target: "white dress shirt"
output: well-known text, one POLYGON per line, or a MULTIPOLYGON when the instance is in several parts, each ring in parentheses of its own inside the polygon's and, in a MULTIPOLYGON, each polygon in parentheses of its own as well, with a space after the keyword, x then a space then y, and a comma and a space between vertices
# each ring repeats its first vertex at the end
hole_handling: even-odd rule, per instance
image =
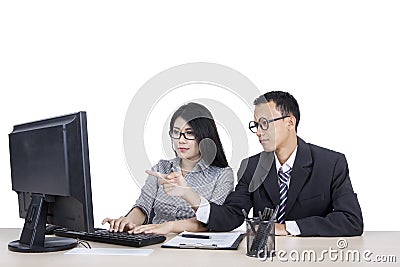
MULTIPOLYGON (((277 177, 278 177, 278 173, 280 168, 282 167, 282 170, 284 173, 291 169, 293 169, 293 167, 297 152, 297 145, 295 149, 292 153, 286 162, 282 165, 280 163, 275 153, 274 152, 277 173, 277 177)), ((289 234, 294 236, 296 235, 300 235, 301 233, 299 228, 296 222, 294 221, 285 221, 286 230, 289 234)), ((291 177, 289 177, 287 184, 289 189, 290 185, 291 177)), ((279 180, 278 178, 278 182, 279 184, 279 180)))

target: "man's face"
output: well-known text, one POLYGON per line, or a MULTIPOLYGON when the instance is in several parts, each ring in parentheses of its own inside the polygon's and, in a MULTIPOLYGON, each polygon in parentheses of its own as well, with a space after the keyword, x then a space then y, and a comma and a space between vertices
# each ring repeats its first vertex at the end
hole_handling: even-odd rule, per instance
MULTIPOLYGON (((256 133, 263 148, 267 152, 271 152, 280 149, 288 138, 291 130, 289 123, 290 117, 272 122, 270 122, 267 130, 263 130, 259 126, 256 133)), ((262 103, 255 106, 254 115, 254 121, 259 122, 259 119, 263 117, 269 120, 276 118, 282 117, 282 114, 277 110, 274 102, 271 101, 267 103, 262 103)))

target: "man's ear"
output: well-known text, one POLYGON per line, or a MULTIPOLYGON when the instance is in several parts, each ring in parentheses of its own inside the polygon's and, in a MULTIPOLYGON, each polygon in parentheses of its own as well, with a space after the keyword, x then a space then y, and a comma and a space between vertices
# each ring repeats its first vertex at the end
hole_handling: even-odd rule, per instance
POLYGON ((295 128, 296 124, 296 119, 293 115, 289 117, 289 126, 295 128))

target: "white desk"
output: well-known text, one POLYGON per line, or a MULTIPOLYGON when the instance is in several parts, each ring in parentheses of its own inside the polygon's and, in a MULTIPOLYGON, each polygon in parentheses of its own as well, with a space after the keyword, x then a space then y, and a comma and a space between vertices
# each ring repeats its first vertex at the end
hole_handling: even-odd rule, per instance
MULTIPOLYGON (((276 256, 273 260, 261 261, 256 258, 251 258, 246 256, 246 240, 244 239, 240 245, 238 250, 230 251, 200 250, 202 249, 170 249, 160 248, 161 244, 145 247, 155 250, 150 256, 104 256, 82 255, 64 255, 65 252, 57 252, 37 254, 31 254, 17 253, 9 251, 7 246, 9 242, 18 239, 20 234, 20 229, 0 229, 0 267, 13 267, 17 266, 24 267, 30 266, 53 267, 63 266, 74 267, 82 266, 85 267, 93 266, 100 267, 104 266, 111 267, 168 266, 172 266, 176 267, 183 266, 199 266, 203 267, 214 266, 238 266, 242 267, 247 266, 269 266, 295 264, 298 266, 307 266, 318 263, 307 261, 294 262, 290 258, 289 253, 297 253, 290 251, 295 250, 300 254, 306 250, 313 249, 319 258, 323 250, 329 250, 329 248, 339 251, 338 254, 351 250, 358 250, 361 254, 367 250, 372 251, 371 260, 379 255, 394 256, 396 261, 391 263, 368 263, 363 259, 359 262, 353 262, 331 261, 326 253, 324 263, 350 266, 354 265, 361 266, 400 266, 400 232, 366 232, 360 237, 348 237, 344 238, 348 244, 347 248, 340 250, 337 245, 338 238, 311 238, 289 237, 276 237, 276 251, 284 250, 288 253, 286 256, 281 255, 280 259, 276 256), (283 262, 282 259, 287 259, 289 262, 283 262)), ((118 246, 101 243, 89 242, 94 247, 120 247, 118 246)), ((175 235, 169 235, 168 238, 172 238, 175 235)))

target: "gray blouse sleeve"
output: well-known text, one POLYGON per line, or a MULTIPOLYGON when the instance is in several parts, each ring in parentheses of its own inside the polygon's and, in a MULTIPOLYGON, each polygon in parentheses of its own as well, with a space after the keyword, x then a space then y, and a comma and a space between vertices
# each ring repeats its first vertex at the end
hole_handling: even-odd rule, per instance
MULTIPOLYGON (((139 197, 136 201, 136 203, 132 208, 132 209, 137 207, 139 208, 145 213, 146 217, 145 222, 142 224, 147 224, 149 220, 156 196, 157 196, 157 192, 159 185, 157 177, 150 175, 146 178, 145 185, 141 188, 141 193, 139 197)), ((159 168, 158 167, 159 163, 158 163, 150 169, 154 171, 158 172, 159 168)))
POLYGON ((222 170, 222 171, 217 179, 210 201, 220 205, 221 204, 223 204, 226 198, 229 194, 229 193, 233 191, 234 187, 234 176, 233 171, 231 167, 227 167, 222 170))

